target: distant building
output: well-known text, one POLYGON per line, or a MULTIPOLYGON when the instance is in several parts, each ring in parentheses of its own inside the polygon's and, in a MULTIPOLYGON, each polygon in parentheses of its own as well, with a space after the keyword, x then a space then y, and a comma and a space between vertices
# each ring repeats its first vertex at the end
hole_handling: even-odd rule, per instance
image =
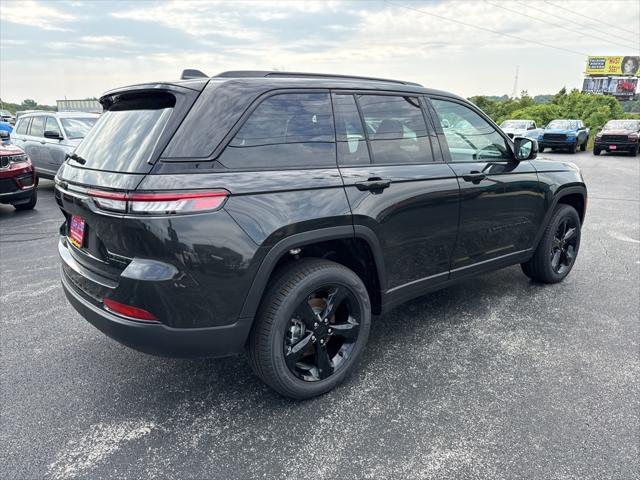
POLYGON ((96 100, 56 100, 58 112, 81 112, 98 113, 102 113, 103 109, 101 104, 96 100))

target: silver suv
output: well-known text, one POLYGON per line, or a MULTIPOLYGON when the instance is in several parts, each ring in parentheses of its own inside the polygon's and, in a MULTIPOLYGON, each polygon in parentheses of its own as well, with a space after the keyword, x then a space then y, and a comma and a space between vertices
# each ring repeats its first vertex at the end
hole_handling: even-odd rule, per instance
POLYGON ((99 117, 99 114, 72 112, 35 112, 20 116, 11 135, 12 142, 23 149, 29 155, 39 177, 53 179, 58 169, 65 159, 66 154, 72 153, 93 126, 99 117))

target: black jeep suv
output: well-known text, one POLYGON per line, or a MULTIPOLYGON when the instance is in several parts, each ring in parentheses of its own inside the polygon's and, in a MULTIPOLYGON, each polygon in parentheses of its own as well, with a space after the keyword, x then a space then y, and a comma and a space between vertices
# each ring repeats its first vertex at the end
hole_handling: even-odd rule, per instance
POLYGON ((172 356, 224 356, 247 350, 251 365, 262 380, 284 395, 304 399, 330 390, 351 372, 367 341, 371 319, 412 298, 488 271, 520 263, 527 276, 544 284, 559 282, 570 272, 576 258, 586 206, 586 189, 579 170, 570 163, 537 159, 536 140, 508 137, 483 112, 462 98, 411 83, 369 78, 275 72, 228 72, 215 77, 139 85, 109 91, 100 99, 105 112, 83 142, 61 167, 56 178, 56 199, 66 219, 60 230, 59 253, 62 260, 62 285, 71 304, 93 325, 117 341, 147 353, 172 356))

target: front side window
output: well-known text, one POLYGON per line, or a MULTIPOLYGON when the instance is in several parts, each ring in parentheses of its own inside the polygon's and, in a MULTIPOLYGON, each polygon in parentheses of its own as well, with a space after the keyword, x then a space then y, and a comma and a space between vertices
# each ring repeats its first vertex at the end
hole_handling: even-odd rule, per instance
POLYGON ((446 138, 452 161, 457 162, 469 162, 499 160, 510 160, 511 156, 504 139, 489 123, 473 110, 461 104, 450 101, 432 99, 431 101, 438 116, 446 138))
POLYGON ((61 135, 61 133, 57 122, 55 118, 51 117, 47 117, 45 127, 45 131, 49 131, 57 133, 59 135, 61 135))
POLYGON ((90 117, 88 118, 65 118, 61 119, 62 125, 69 139, 81 139, 85 137, 91 129, 96 122, 97 118, 90 117))
POLYGON ((264 100, 250 115, 218 160, 223 166, 233 169, 329 166, 335 166, 335 138, 333 118, 329 93, 291 93, 271 96, 264 100))
POLYGON ((38 116, 33 118, 30 131, 30 136, 43 137, 44 133, 45 117, 44 116, 38 116))
POLYGON ((374 95, 361 95, 358 97, 369 139, 374 163, 379 164, 405 164, 426 163, 434 161, 426 124, 418 98, 406 96, 374 95))

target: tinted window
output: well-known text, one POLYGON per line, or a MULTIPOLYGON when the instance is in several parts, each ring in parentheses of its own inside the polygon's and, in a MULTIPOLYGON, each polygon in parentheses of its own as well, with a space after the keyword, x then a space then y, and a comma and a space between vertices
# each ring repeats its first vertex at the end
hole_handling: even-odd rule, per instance
POLYGON ((116 102, 103 114, 95 125, 89 132, 75 152, 86 160, 85 167, 93 169, 122 172, 144 172, 148 171, 152 153, 172 113, 175 99, 170 93, 159 93, 151 95, 132 96, 116 102))
POLYGON ((80 139, 84 138, 96 122, 98 118, 64 118, 60 120, 69 140, 70 139, 80 139))
POLYGON ((19 119, 16 125, 15 133, 23 135, 26 134, 30 118, 26 118, 24 119, 19 119))
POLYGON ((33 118, 30 130, 30 136, 43 137, 44 133, 45 117, 44 116, 38 116, 33 118))
POLYGON ((391 96, 381 95, 361 95, 359 100, 368 134, 374 163, 381 164, 400 164, 433 162, 433 157, 426 124, 418 98, 413 97, 391 96))
POLYGON ((453 162, 469 162, 487 160, 511 159, 511 155, 502 136, 484 119, 477 113, 471 109, 458 103, 433 99, 432 103, 438 116, 445 135, 453 162))
POLYGON ((60 136, 60 130, 57 122, 55 118, 51 117, 47 117, 46 120, 45 131, 50 131, 58 133, 60 136))
POLYGON ((334 125, 329 94, 323 93, 283 94, 267 98, 253 111, 218 160, 223 165, 228 168, 255 168, 324 166, 335 165, 334 125))
POLYGON ((339 165, 356 165, 369 164, 370 160, 363 127, 362 121, 353 95, 334 95, 333 99, 333 103, 336 127, 337 154, 339 165))

